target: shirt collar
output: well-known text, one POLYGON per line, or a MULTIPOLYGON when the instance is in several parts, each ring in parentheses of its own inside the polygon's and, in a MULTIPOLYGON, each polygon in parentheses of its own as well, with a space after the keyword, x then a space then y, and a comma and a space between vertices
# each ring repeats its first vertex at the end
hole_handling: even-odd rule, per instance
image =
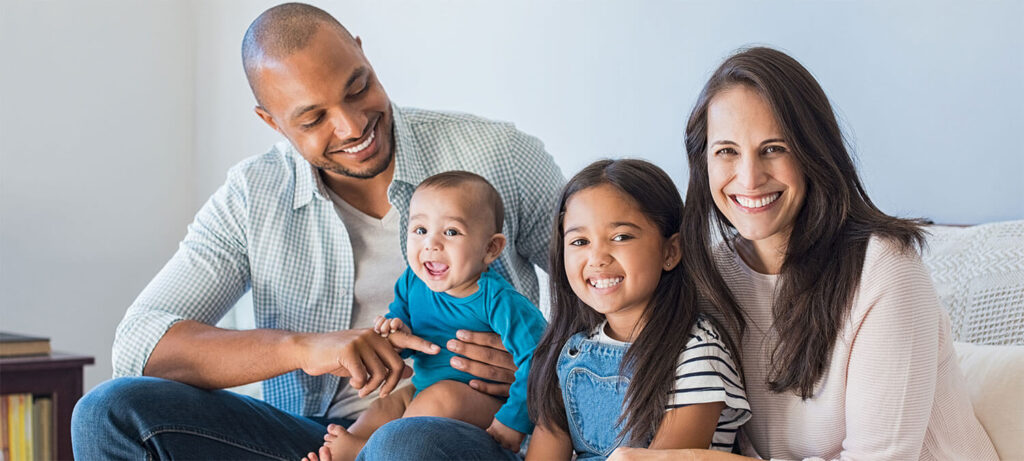
POLYGON ((294 147, 288 144, 288 150, 293 157, 295 176, 295 189, 293 203, 293 209, 301 208, 309 204, 315 197, 322 200, 328 200, 318 169, 303 158, 294 147))
MULTIPOLYGON (((423 161, 416 147, 415 136, 412 130, 399 107, 392 103, 393 130, 395 165, 395 170, 392 185, 396 182, 400 182, 413 186, 418 185, 427 176, 423 161)), ((293 209, 298 209, 310 203, 314 196, 323 200, 329 200, 326 190, 318 169, 305 160, 297 150, 286 141, 282 141, 287 146, 287 150, 293 157, 295 165, 295 191, 293 203, 293 209)))
POLYGON ((422 158, 417 148, 415 134, 405 117, 401 109, 396 105, 392 103, 395 153, 395 169, 393 182, 402 182, 415 187, 427 177, 422 158))

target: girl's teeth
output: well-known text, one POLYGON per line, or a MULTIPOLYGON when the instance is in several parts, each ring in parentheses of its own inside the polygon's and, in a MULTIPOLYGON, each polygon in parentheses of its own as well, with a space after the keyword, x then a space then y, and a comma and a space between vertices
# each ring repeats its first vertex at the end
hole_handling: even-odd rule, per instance
POLYGON ((375 136, 375 132, 371 130, 369 137, 365 141, 358 145, 351 148, 341 150, 347 153, 355 153, 360 151, 366 148, 373 141, 375 136))
POLYGON ((749 208, 761 208, 773 202, 781 196, 781 191, 758 199, 752 199, 740 196, 736 196, 737 202, 744 207, 749 208))
POLYGON ((614 286, 620 283, 624 279, 621 277, 612 278, 593 280, 589 280, 589 283, 596 288, 600 289, 607 288, 614 286))

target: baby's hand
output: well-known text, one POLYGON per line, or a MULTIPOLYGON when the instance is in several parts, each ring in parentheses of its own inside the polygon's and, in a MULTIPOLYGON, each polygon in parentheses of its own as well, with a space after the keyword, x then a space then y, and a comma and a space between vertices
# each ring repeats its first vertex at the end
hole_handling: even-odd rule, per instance
POLYGON ((516 453, 518 453, 525 436, 524 434, 508 427, 495 418, 486 430, 502 447, 516 453))
POLYGON ((400 319, 396 318, 389 319, 382 316, 377 316, 374 323, 374 331, 382 336, 382 337, 387 338, 390 334, 395 333, 400 331, 411 334, 411 330, 400 319))

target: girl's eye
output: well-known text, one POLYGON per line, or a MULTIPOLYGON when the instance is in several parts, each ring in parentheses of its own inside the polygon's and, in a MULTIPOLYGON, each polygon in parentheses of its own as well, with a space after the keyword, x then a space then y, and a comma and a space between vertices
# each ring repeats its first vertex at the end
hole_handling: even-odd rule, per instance
POLYGON ((764 152, 767 153, 781 153, 786 152, 786 148, 782 146, 774 145, 773 146, 769 146, 765 148, 764 152))
POLYGON ((413 234, 423 235, 427 233, 427 231, 424 227, 420 226, 418 226, 413 229, 413 234))
POLYGON ((574 246, 583 246, 590 242, 585 239, 580 238, 582 239, 575 239, 569 242, 569 245, 574 246))
POLYGON ((611 240, 616 242, 620 242, 632 239, 633 238, 631 235, 625 234, 619 234, 614 236, 613 236, 611 240))
POLYGON ((447 229, 444 231, 444 235, 450 237, 456 236, 460 233, 455 229, 447 229))

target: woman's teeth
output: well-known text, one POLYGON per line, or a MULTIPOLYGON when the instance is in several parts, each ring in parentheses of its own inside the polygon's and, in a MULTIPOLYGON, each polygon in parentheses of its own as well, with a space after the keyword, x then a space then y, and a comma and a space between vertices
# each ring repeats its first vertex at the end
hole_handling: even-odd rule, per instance
POLYGON ((742 206, 748 208, 760 208, 772 203, 781 196, 781 192, 777 192, 757 199, 753 199, 741 196, 735 196, 736 201, 742 206))
POLYGON ((369 137, 363 142, 358 145, 351 148, 342 149, 343 152, 350 153, 356 153, 363 150, 370 145, 370 143, 374 140, 375 136, 375 131, 371 131, 369 137))
POLYGON ((616 285, 622 282, 623 277, 617 277, 613 278, 597 279, 593 279, 587 280, 593 287, 601 289, 611 287, 616 285))

